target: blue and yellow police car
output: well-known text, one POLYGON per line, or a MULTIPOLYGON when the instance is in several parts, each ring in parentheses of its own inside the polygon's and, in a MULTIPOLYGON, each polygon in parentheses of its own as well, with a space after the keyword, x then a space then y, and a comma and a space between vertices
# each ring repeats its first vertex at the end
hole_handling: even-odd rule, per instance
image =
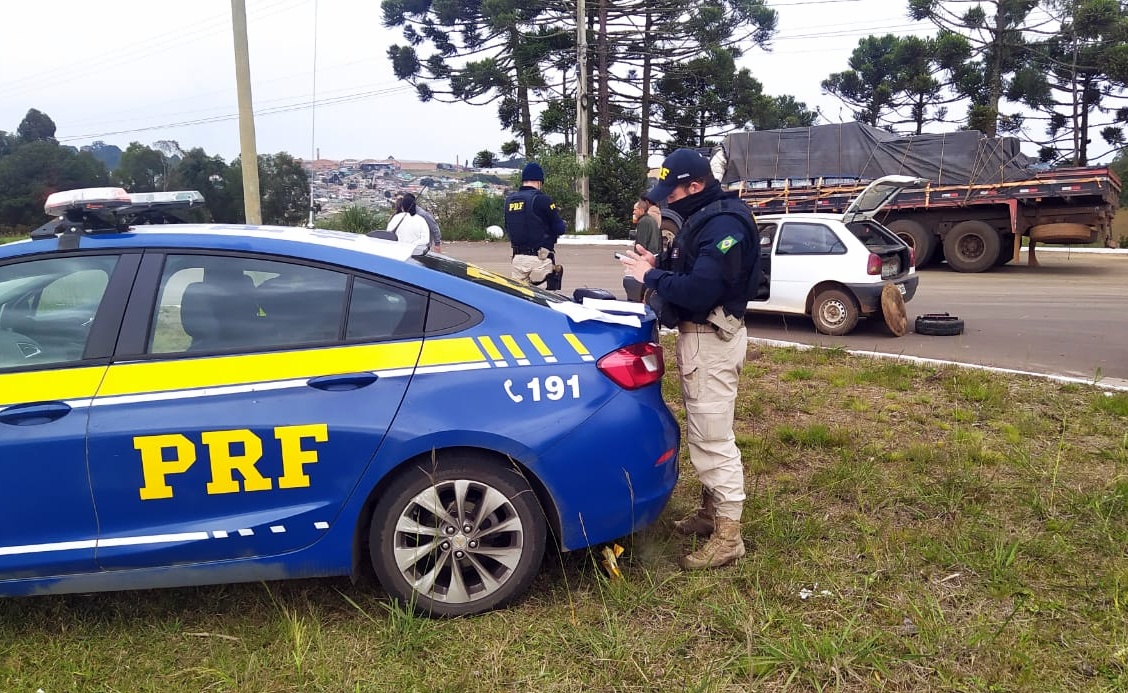
POLYGON ((0 595, 34 595, 373 573, 389 594, 423 614, 452 617, 502 607, 528 590, 548 549, 568 551, 616 540, 652 523, 666 505, 677 479, 678 426, 662 398, 663 357, 652 315, 580 304, 420 247, 345 233, 262 226, 171 224, 171 208, 200 204, 199 193, 133 195, 111 188, 59 193, 48 199, 47 212, 58 217, 22 241, 0 246, 0 559, 0 595))

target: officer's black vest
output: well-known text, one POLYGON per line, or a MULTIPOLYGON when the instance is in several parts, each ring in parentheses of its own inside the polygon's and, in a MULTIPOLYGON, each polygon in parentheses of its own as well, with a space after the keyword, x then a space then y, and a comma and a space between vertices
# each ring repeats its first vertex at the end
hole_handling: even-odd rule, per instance
POLYGON ((736 286, 744 288, 734 296, 728 290, 722 299, 727 312, 732 315, 742 315, 747 302, 755 297, 759 287, 760 273, 759 232, 747 204, 734 196, 725 196, 705 206, 690 216, 675 237, 663 266, 677 273, 687 273, 697 259, 697 237, 703 227, 713 218, 723 215, 735 217, 744 226, 748 245, 743 257, 743 266, 736 286))
POLYGON ((549 229, 539 215, 534 213, 534 200, 542 192, 534 188, 527 188, 510 193, 506 198, 505 225, 510 242, 515 252, 525 254, 535 254, 538 249, 546 246, 549 234, 549 229))

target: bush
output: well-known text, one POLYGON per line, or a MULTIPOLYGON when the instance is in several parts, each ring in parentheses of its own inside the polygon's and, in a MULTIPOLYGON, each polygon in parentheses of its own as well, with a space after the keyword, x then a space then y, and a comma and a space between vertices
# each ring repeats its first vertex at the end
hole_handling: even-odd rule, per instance
POLYGON ((475 241, 486 240, 485 228, 492 225, 504 226, 504 199, 500 196, 478 191, 465 191, 426 201, 424 205, 435 217, 439 224, 444 241, 475 241))
POLYGON ((344 231, 354 233, 366 233, 373 230, 386 228, 391 215, 387 212, 359 205, 352 205, 330 216, 318 219, 314 222, 317 228, 344 231))

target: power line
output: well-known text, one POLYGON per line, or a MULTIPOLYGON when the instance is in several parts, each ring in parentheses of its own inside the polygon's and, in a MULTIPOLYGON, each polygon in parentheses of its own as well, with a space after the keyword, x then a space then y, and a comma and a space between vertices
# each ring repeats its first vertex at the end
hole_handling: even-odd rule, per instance
MULTIPOLYGON (((368 91, 341 97, 303 102, 255 111, 255 117, 262 117, 312 108, 316 105, 324 107, 391 95, 413 90, 410 86, 398 86, 390 88, 368 91)), ((173 122, 141 127, 78 135, 72 135, 55 138, 61 142, 101 138, 118 135, 218 123, 237 119, 239 114, 235 113, 178 122, 173 122)))

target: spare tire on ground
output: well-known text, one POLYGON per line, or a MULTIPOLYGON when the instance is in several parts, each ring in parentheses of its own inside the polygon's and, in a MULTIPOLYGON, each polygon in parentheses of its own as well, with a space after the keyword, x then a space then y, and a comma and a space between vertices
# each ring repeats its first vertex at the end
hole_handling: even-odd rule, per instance
POLYGON ((887 327, 894 336, 898 337, 906 335, 908 324, 905 303, 898 287, 892 282, 888 282, 882 287, 881 298, 881 312, 887 327))
POLYGON ((964 330, 964 321, 947 313, 930 313, 917 316, 914 329, 917 334, 933 336, 953 336, 961 334, 964 330))

